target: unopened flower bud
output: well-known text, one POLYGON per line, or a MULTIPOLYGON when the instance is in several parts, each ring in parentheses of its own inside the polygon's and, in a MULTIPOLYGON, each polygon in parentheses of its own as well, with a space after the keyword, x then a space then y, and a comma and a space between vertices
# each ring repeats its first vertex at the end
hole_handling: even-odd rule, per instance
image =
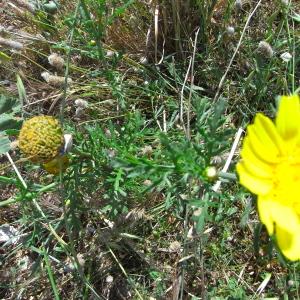
POLYGON ((209 181, 213 181, 217 179, 218 175, 217 169, 213 166, 211 166, 207 167, 204 171, 204 175, 209 181))

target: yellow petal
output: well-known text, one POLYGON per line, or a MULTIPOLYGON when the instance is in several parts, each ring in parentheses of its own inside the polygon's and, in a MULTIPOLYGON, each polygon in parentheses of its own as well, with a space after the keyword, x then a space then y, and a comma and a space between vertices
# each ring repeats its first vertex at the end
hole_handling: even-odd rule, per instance
POLYGON ((282 252, 288 259, 292 260, 296 260, 300 259, 300 221, 299 217, 297 213, 292 206, 288 206, 274 200, 268 196, 259 196, 257 202, 258 210, 261 222, 265 225, 267 229, 269 234, 271 235, 275 232, 278 246, 282 252))
POLYGON ((282 252, 288 259, 292 261, 299 260, 300 258, 300 230, 299 226, 295 228, 292 228, 292 230, 288 231, 283 228, 279 227, 281 226, 276 226, 276 237, 277 243, 279 248, 282 252))
MULTIPOLYGON (((282 199, 282 202, 279 202, 279 200, 273 199, 271 194, 259 197, 258 202, 258 208, 259 214, 261 218, 262 223, 266 224, 267 227, 270 219, 276 226, 279 226, 284 229, 289 231, 293 228, 300 228, 300 220, 298 216, 296 211, 292 205, 291 206, 287 205, 291 203, 289 203, 288 199, 282 199)), ((274 189, 274 194, 276 191, 274 189)))
POLYGON ((300 132, 300 100, 297 94, 290 96, 282 96, 280 100, 279 107, 276 119, 276 126, 279 133, 283 139, 287 141, 297 138, 300 132))
POLYGON ((249 125, 251 126, 248 126, 247 135, 248 142, 250 147, 257 157, 264 161, 268 163, 278 163, 280 159, 279 158, 280 153, 279 152, 276 146, 271 142, 270 143, 268 139, 264 141, 262 141, 258 136, 256 131, 254 130, 253 125, 249 125))
POLYGON ((267 178, 271 178, 273 175, 273 165, 268 163, 261 159, 256 154, 252 149, 248 139, 247 136, 244 141, 243 147, 241 151, 241 156, 246 167, 250 172, 259 177, 267 178))
POLYGON ((268 193, 272 187, 273 185, 272 181, 268 179, 259 177, 254 174, 253 174, 248 170, 243 162, 239 162, 236 167, 237 172, 239 176, 239 180, 241 184, 251 191, 253 193, 259 195, 264 195, 268 193))
POLYGON ((253 126, 252 124, 252 129, 255 133, 260 142, 263 143, 266 148, 270 151, 274 153, 277 153, 284 154, 284 146, 283 141, 276 128, 274 124, 270 119, 263 115, 259 113, 258 113, 255 118, 253 126))
POLYGON ((257 207, 259 215, 261 221, 266 227, 270 236, 271 235, 274 233, 274 222, 273 217, 269 208, 272 204, 274 202, 265 197, 259 196, 257 200, 257 207))

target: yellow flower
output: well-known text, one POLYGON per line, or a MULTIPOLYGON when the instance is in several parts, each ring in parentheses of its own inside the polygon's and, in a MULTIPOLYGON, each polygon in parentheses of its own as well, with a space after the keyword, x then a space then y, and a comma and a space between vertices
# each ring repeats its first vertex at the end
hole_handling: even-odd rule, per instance
POLYGON ((242 160, 237 164, 237 170, 240 179, 240 183, 258 196, 257 203, 258 210, 261 222, 265 225, 270 235, 275 234, 278 246, 284 255, 289 259, 294 261, 300 259, 300 98, 296 95, 281 97, 275 123, 261 113, 257 114, 253 124, 248 126, 241 153, 242 160))

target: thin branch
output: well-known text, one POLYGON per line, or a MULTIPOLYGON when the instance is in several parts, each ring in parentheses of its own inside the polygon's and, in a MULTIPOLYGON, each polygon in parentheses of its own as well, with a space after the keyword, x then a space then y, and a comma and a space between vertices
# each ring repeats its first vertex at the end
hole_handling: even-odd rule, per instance
POLYGON ((194 82, 194 67, 195 57, 197 46, 197 42, 198 36, 200 29, 200 27, 199 27, 195 35, 194 45, 193 54, 191 62, 191 80, 189 96, 188 100, 187 117, 187 129, 186 131, 187 137, 190 141, 191 136, 190 129, 190 119, 191 101, 193 92, 194 82))
POLYGON ((257 4, 253 10, 250 15, 249 15, 244 27, 240 38, 236 48, 232 57, 223 76, 222 77, 218 86, 218 87, 217 91, 213 100, 214 102, 218 100, 219 96, 227 75, 235 58, 240 47, 247 28, 253 16, 260 5, 262 1, 263 0, 259 0, 257 4))
MULTIPOLYGON (((239 128, 236 134, 235 139, 232 146, 231 150, 224 166, 221 172, 227 172, 237 147, 242 134, 245 131, 241 128, 239 128)), ((215 185, 213 186, 212 190, 216 192, 218 191, 221 185, 221 180, 217 181, 215 185)))

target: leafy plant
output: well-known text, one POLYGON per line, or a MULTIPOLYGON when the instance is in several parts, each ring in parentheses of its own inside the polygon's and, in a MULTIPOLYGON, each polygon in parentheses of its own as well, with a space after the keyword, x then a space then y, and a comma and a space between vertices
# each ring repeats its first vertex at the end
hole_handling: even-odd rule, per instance
POLYGON ((23 120, 19 117, 21 108, 18 100, 4 95, 0 95, 0 154, 2 154, 9 151, 10 147, 10 142, 7 135, 15 134, 20 127, 23 120))

